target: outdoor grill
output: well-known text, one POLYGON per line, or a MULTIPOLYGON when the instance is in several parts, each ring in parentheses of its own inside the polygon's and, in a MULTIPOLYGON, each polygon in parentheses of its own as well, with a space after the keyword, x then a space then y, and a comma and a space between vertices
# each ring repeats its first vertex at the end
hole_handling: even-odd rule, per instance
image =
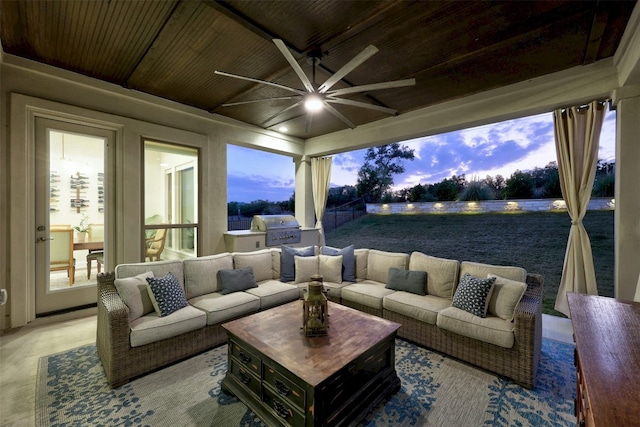
POLYGON ((265 246, 277 246, 287 244, 300 243, 301 239, 301 232, 299 222, 291 215, 255 215, 251 222, 251 231, 258 232, 266 232, 266 237, 265 246))

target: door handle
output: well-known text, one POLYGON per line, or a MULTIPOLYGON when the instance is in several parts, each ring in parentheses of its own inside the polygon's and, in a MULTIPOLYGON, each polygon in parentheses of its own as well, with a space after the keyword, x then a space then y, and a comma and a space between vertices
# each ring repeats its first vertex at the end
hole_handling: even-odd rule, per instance
POLYGON ((53 238, 49 238, 42 237, 38 238, 37 242, 43 242, 51 240, 55 240, 53 238))

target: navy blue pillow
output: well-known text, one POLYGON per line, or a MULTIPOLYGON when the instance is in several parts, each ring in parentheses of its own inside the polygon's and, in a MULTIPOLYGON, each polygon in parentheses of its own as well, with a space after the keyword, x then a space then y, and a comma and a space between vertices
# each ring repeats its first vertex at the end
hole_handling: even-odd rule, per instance
POLYGON ((295 281, 295 256, 300 256, 304 257, 315 256, 315 247, 313 246, 300 248, 296 248, 285 246, 281 246, 281 274, 280 281, 284 282, 295 281))
POLYGON ((188 305, 184 292, 177 279, 170 271, 165 277, 147 277, 146 279, 148 286, 149 295, 156 310, 162 318, 188 305))
POLYGON ((222 269, 217 272, 217 279, 222 288, 221 294, 227 294, 244 290, 258 287, 255 280, 252 267, 245 267, 247 268, 233 269, 222 269))
POLYGON ((473 277, 469 273, 465 273, 458 285, 452 301, 452 306, 466 311, 478 317, 485 318, 491 297, 495 284, 496 277, 484 278, 473 277))
POLYGON ((355 265, 355 255, 354 251, 355 249, 354 244, 341 249, 327 246, 323 246, 321 249, 321 254, 331 256, 336 256, 343 255, 342 266, 342 280, 350 282, 356 282, 355 265))

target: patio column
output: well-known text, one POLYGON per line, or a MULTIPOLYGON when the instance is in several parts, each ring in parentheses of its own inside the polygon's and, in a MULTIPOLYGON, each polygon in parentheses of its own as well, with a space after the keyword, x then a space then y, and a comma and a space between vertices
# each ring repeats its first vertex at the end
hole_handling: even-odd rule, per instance
POLYGON ((616 142, 615 199, 615 297, 624 300, 633 300, 636 285, 640 271, 640 265, 637 258, 640 253, 640 195, 638 188, 640 181, 638 170, 640 163, 640 145, 638 141, 640 130, 640 86, 621 88, 614 93, 613 101, 617 114, 616 142))
POLYGON ((312 182, 311 163, 309 158, 305 156, 294 158, 295 168, 295 216, 301 227, 310 228, 314 228, 315 224, 315 215, 313 199, 313 191, 312 182))

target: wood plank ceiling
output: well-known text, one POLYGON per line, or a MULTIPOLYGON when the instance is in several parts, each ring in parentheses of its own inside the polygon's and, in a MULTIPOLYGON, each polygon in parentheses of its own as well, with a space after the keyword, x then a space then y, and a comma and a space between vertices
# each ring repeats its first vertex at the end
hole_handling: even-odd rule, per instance
MULTIPOLYGON (((271 39, 282 39, 311 80, 314 76, 308 59, 312 52, 321 52, 321 63, 316 68, 315 81, 320 84, 371 43, 380 51, 345 77, 335 88, 411 78, 416 78, 416 86, 345 96, 352 99, 396 109, 399 114, 613 56, 636 1, 286 1, 201 1, 185 0, 139 1, 117 0, 74 1, 48 0, 3 0, 0 4, 0 38, 4 52, 68 70, 249 123, 275 130, 286 124, 291 135, 307 138, 347 128, 344 122, 325 112, 316 114, 310 132, 305 132, 305 112, 301 106, 264 123, 267 119, 293 103, 282 99, 223 108, 224 103, 284 96, 290 94, 274 87, 213 74, 215 69, 305 90, 302 84, 271 39)), ((385 113, 339 104, 334 107, 357 126, 387 117, 385 113)))

